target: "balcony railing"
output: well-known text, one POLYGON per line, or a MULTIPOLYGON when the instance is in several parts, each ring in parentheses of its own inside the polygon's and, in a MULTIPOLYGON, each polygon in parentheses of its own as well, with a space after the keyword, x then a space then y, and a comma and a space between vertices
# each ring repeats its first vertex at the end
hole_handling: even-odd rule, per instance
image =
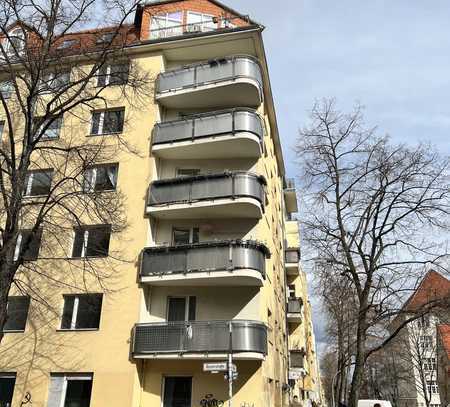
POLYGON ((205 242, 194 244, 183 245, 168 247, 159 247, 145 248, 142 255, 141 277, 164 276, 169 276, 173 274, 189 274, 205 272, 226 271, 233 271, 245 269, 255 270, 261 273, 262 277, 265 278, 265 259, 270 256, 268 248, 262 244, 254 241, 242 241, 236 240, 232 241, 205 242))
POLYGON ((287 310, 288 314, 300 314, 302 310, 303 300, 300 298, 288 298, 287 306, 287 310))
POLYGON ((230 324, 232 331, 232 353, 257 353, 267 355, 267 327, 261 322, 236 320, 234 321, 198 321, 140 324, 135 325, 133 334, 132 353, 136 356, 173 353, 177 354, 192 353, 228 353, 230 348, 229 336, 230 324))
POLYGON ((285 252, 285 263, 299 263, 300 258, 300 254, 298 249, 286 249, 285 252))
POLYGON ((162 94, 188 88, 195 88, 210 84, 215 84, 226 81, 235 81, 240 78, 247 79, 256 82, 260 92, 262 95, 263 82, 260 65, 255 58, 248 56, 233 56, 212 60, 198 64, 183 67, 161 73, 157 76, 156 91, 157 96, 161 96, 162 94))
POLYGON ((190 116, 180 120, 160 123, 156 124, 153 131, 152 144, 157 145, 187 141, 194 141, 214 136, 215 137, 222 135, 237 135, 241 133, 250 133, 258 137, 260 143, 262 146, 264 133, 264 126, 260 116, 254 110, 241 108, 207 113, 190 116))
POLYGON ((149 193, 148 204, 151 206, 161 206, 173 204, 180 204, 197 202, 201 201, 228 198, 233 199, 246 197, 256 199, 264 208, 264 199, 265 195, 264 190, 265 181, 264 177, 250 173, 237 171, 218 174, 204 175, 189 177, 183 177, 154 181, 151 185, 149 193))

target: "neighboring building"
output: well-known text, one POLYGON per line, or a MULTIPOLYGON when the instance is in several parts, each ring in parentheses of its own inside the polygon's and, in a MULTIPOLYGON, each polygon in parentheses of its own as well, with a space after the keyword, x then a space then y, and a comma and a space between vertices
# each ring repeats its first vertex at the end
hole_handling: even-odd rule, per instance
MULTIPOLYGON (((439 394, 437 363, 437 345, 436 326, 448 316, 449 310, 441 308, 434 308, 432 312, 409 324, 390 345, 391 354, 395 358, 398 374, 395 378, 396 384, 395 392, 398 396, 397 403, 398 407, 438 407, 442 405, 439 394)), ((416 290, 402 308, 404 312, 394 322, 390 328, 394 328, 405 319, 420 311, 421 307, 428 303, 446 298, 450 292, 450 281, 440 274, 434 271, 429 271, 425 276, 416 290)))
MULTIPOLYGON (((0 348, 0 403, 11 401, 17 407, 28 393, 34 407, 69 407, 74 399, 83 406, 194 407, 228 400, 228 385, 222 373, 204 372, 204 362, 226 361, 230 351, 238 374, 234 384, 233 406, 286 406, 292 394, 288 385, 288 372, 301 368, 301 377, 294 380, 294 392, 304 399, 320 397, 320 382, 305 274, 301 271, 297 221, 290 220, 297 207, 295 187, 286 178, 262 36, 262 26, 215 0, 152 1, 139 7, 133 24, 128 29, 133 33, 129 56, 157 77, 154 94, 148 95, 147 109, 137 110, 125 100, 115 100, 115 110, 133 117, 133 125, 120 129, 139 154, 120 153, 104 176, 127 197, 129 229, 118 235, 103 227, 75 230, 71 251, 74 263, 83 256, 92 239, 109 242, 104 252, 122 250, 125 258, 134 260, 120 264, 115 289, 102 294, 87 295, 71 291, 70 287, 52 287, 51 295, 61 314, 40 323, 39 305, 17 296, 8 301, 16 313, 0 348)), ((91 117, 80 118, 80 138, 89 132, 86 124, 92 120, 91 133, 100 134, 107 112, 94 112, 91 117)))
POLYGON ((450 406, 450 325, 446 324, 437 326, 437 338, 438 336, 437 345, 437 382, 438 382, 441 405, 445 407, 450 406))

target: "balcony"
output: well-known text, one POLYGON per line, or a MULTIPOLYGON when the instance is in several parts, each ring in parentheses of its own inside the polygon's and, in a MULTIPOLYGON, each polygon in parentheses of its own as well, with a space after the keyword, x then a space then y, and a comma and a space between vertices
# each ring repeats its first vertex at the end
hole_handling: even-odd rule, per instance
POLYGON ((240 106, 254 108, 260 106, 263 100, 263 80, 260 65, 255 58, 248 56, 235 56, 216 59, 201 63, 187 66, 164 72, 159 74, 156 83, 156 101, 168 108, 175 109, 181 109, 186 108, 195 109, 215 107, 224 108, 240 106))
POLYGON ((287 213, 289 214, 293 213, 298 212, 298 206, 296 193, 295 182, 293 179, 286 179, 285 181, 284 196, 286 208, 287 213))
POLYGON ((218 218, 250 218, 257 219, 261 218, 264 210, 265 193, 264 189, 265 181, 264 177, 246 172, 237 171, 217 174, 183 177, 154 181, 150 187, 148 200, 147 213, 157 218, 168 219, 195 219, 218 218))
POLYGON ((261 156, 263 149, 264 125, 260 116, 253 110, 240 108, 190 116, 180 120, 160 123, 154 126, 152 141, 152 151, 154 155, 166 159, 199 159, 252 157, 257 158, 261 156))
POLYGON ((295 276, 299 274, 300 250, 297 248, 293 249, 286 249, 285 252, 285 265, 287 274, 295 276))
POLYGON ((290 322, 300 323, 302 320, 302 312, 303 300, 300 298, 288 298, 287 307, 287 321, 290 322))
POLYGON ((262 286, 265 278, 265 259, 271 256, 266 246, 253 241, 218 241, 168 247, 155 247, 143 249, 140 276, 140 282, 155 285, 161 285, 206 286, 210 285, 257 286, 262 286))
POLYGON ((134 358, 203 359, 223 359, 229 351, 230 347, 229 335, 230 323, 232 331, 232 342, 231 346, 233 357, 237 359, 262 360, 267 353, 267 328, 262 322, 252 321, 235 320, 233 321, 204 321, 174 322, 139 324, 135 325, 133 332, 132 347, 132 354, 134 358))

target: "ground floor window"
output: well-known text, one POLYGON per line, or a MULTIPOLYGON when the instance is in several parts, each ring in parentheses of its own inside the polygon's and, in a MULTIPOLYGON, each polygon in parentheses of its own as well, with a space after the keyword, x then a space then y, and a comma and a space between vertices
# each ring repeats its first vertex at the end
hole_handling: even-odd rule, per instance
POLYGON ((164 392, 163 407, 191 407, 192 389, 192 377, 164 377, 164 392))
POLYGON ((59 374, 52 374, 51 377, 49 396, 47 407, 89 407, 90 403, 92 386, 92 374, 75 374, 71 375, 59 374))
POLYGON ((11 407, 16 377, 16 374, 6 373, 0 373, 0 407, 11 407))

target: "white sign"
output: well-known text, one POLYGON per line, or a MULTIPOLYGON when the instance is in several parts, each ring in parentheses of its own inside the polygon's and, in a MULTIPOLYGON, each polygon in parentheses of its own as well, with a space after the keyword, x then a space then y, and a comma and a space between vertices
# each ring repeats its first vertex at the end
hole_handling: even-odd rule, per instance
MULTIPOLYGON (((226 362, 218 362, 214 363, 204 363, 203 366, 203 371, 209 371, 213 372, 224 371, 228 371, 228 363, 226 362)), ((237 366, 234 364, 232 364, 232 371, 235 372, 237 371, 237 366)))
POLYGON ((304 371, 302 370, 290 370, 289 373, 289 379, 294 380, 296 380, 301 379, 304 375, 304 371))

